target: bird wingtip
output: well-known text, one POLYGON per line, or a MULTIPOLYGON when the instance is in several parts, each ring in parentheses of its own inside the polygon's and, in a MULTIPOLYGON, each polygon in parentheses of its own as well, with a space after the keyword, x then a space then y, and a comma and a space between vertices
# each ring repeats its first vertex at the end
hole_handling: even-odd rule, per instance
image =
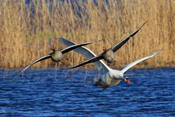
POLYGON ((64 38, 59 36, 58 38, 60 41, 65 40, 67 39, 64 38))
POLYGON ((157 53, 158 53, 164 50, 164 48, 160 49, 157 53))
POLYGON ((165 49, 163 48, 159 51, 163 51, 165 49))

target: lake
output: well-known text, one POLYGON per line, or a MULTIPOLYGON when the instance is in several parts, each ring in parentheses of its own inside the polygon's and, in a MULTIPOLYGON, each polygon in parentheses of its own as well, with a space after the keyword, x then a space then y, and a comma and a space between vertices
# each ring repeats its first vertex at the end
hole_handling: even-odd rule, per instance
POLYGON ((97 87, 93 86, 93 78, 98 77, 98 70, 89 70, 81 69, 73 71, 67 71, 62 68, 55 70, 54 68, 42 69, 43 68, 37 69, 28 69, 23 73, 14 78, 10 77, 15 74, 20 69, 16 69, 8 70, 0 69, 0 116, 62 116, 60 117, 69 116, 84 117, 88 116, 95 117, 120 116, 129 117, 145 117, 160 116, 164 117, 166 116, 171 117, 175 117, 175 68, 166 68, 144 69, 132 69, 126 72, 125 76, 131 77, 130 78, 131 83, 121 82, 117 85, 109 88, 103 92, 101 87, 97 87))

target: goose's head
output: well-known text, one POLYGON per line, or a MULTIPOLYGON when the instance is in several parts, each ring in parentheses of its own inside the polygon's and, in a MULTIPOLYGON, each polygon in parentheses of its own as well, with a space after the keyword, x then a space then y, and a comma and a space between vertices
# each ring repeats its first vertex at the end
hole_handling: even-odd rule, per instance
POLYGON ((129 83, 130 83, 130 79, 127 77, 125 77, 125 81, 129 83))
POLYGON ((55 51, 55 50, 54 46, 50 46, 50 48, 54 53, 55 51))
POLYGON ((106 51, 106 47, 103 47, 103 51, 106 51))

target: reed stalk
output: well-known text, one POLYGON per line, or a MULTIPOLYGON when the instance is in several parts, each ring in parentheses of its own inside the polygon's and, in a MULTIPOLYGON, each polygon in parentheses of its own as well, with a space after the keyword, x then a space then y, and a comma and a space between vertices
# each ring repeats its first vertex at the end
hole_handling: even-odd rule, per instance
MULTIPOLYGON (((16 68, 23 67, 29 64, 34 60, 51 52, 50 45, 54 45, 58 49, 63 49, 65 46, 59 43, 58 36, 65 38, 77 43, 88 42, 103 39, 105 41, 86 46, 97 54, 103 53, 103 46, 110 48, 141 26, 144 22, 148 21, 144 27, 130 40, 119 50, 116 53, 117 64, 112 64, 116 68, 122 67, 131 62, 148 55, 163 48, 164 48, 164 51, 152 58, 134 67, 165 67, 173 66, 175 62, 175 53, 174 49, 175 39, 175 35, 173 32, 175 29, 175 16, 174 18, 175 10, 175 1, 171 0, 167 1, 163 0, 148 0, 144 1, 134 0, 109 0, 108 3, 104 0, 100 0, 95 3, 91 0, 83 2, 81 0, 71 3, 70 0, 65 2, 54 0, 45 2, 45 1, 30 0, 28 4, 23 0, 4 0, 0 2, 0 45, 0 67, 5 68, 16 68)), ((87 59, 83 56, 72 51, 64 55, 64 60, 59 64, 62 66, 73 66, 87 59)), ((53 66, 56 64, 50 60, 45 60, 34 65, 31 67, 44 67, 53 66)), ((92 63, 85 66, 91 67, 92 63)))

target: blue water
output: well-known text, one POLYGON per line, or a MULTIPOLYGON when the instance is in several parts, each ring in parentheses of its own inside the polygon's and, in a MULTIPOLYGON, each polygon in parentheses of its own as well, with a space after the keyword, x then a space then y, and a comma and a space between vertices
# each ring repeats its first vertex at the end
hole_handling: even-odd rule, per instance
POLYGON ((146 69, 133 69, 126 72, 126 76, 130 77, 131 84, 124 82, 119 83, 117 86, 111 87, 104 91, 102 91, 100 87, 93 86, 93 78, 98 76, 98 70, 88 70, 88 72, 84 71, 84 69, 73 71, 66 71, 62 69, 57 70, 56 72, 54 68, 47 69, 28 69, 22 74, 19 75, 15 78, 10 77, 19 70, 8 70, 0 69, 0 116, 62 116, 60 117, 69 116, 75 116, 77 117, 82 116, 101 117, 112 116, 137 117, 135 116, 144 117, 160 116, 164 117, 166 116, 171 117, 175 116, 175 68, 168 68, 146 69))

